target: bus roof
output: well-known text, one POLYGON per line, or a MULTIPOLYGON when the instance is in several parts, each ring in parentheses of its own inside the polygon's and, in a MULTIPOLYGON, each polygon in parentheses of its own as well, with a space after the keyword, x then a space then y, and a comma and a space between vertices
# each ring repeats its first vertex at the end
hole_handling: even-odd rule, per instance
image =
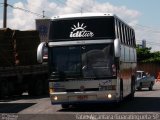
POLYGON ((87 17, 85 18, 90 17, 102 17, 111 16, 118 19, 122 22, 129 26, 129 27, 133 29, 130 25, 129 25, 123 20, 116 15, 112 13, 97 13, 91 12, 93 13, 80 13, 68 14, 53 16, 51 19, 51 21, 54 20, 69 19, 79 18, 83 18, 87 17))
POLYGON ((77 13, 73 14, 70 14, 60 15, 52 17, 52 19, 61 19, 70 18, 74 18, 87 17, 97 17, 110 16, 117 16, 115 14, 109 13, 77 13))

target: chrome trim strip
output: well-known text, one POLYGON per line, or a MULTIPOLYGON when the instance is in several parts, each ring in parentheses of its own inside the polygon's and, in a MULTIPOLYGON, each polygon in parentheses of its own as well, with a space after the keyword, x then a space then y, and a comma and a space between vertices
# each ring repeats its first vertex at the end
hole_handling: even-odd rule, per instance
POLYGON ((108 39, 106 40, 88 40, 74 41, 65 41, 61 42, 63 41, 59 42, 49 42, 48 45, 49 47, 60 46, 66 46, 77 45, 81 45, 94 44, 110 43, 113 43, 115 41, 112 39, 108 39))

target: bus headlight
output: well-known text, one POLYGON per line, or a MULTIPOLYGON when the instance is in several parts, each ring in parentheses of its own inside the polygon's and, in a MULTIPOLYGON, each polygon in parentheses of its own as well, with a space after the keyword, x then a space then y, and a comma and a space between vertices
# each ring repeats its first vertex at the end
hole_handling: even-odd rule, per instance
POLYGON ((55 96, 52 98, 56 101, 59 99, 57 98, 59 97, 55 96))
POLYGON ((112 95, 110 94, 108 94, 108 98, 111 99, 112 97, 112 95))

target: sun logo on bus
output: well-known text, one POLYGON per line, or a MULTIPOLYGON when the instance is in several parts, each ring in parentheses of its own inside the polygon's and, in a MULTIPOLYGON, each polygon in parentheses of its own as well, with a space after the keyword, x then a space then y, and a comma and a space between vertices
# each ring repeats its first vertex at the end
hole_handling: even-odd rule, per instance
POLYGON ((74 31, 79 30, 85 30, 86 26, 85 27, 83 22, 80 26, 80 23, 78 22, 76 27, 76 25, 72 25, 74 26, 70 28, 74 31))
POLYGON ((94 35, 95 34, 91 31, 86 30, 87 26, 85 26, 83 22, 81 25, 79 21, 76 26, 75 23, 72 28, 71 26, 72 31, 70 33, 70 37, 72 38, 76 38, 81 37, 79 38, 88 37, 93 37, 94 35))

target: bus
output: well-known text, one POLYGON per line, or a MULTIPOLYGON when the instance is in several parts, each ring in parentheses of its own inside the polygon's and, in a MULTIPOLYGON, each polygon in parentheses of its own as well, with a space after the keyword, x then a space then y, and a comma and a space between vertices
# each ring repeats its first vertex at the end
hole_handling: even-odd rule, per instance
POLYGON ((49 34, 49 39, 47 43, 43 42, 38 46, 37 53, 37 60, 41 63, 43 62, 42 53, 44 46, 47 46, 48 50, 48 56, 49 78, 49 90, 51 102, 53 104, 61 104, 62 108, 67 108, 71 105, 88 104, 93 103, 108 103, 119 102, 126 98, 133 99, 135 91, 135 75, 137 59, 136 52, 136 48, 135 33, 133 28, 114 14, 108 13, 81 13, 77 14, 73 14, 57 16, 51 19, 50 23, 49 34))

